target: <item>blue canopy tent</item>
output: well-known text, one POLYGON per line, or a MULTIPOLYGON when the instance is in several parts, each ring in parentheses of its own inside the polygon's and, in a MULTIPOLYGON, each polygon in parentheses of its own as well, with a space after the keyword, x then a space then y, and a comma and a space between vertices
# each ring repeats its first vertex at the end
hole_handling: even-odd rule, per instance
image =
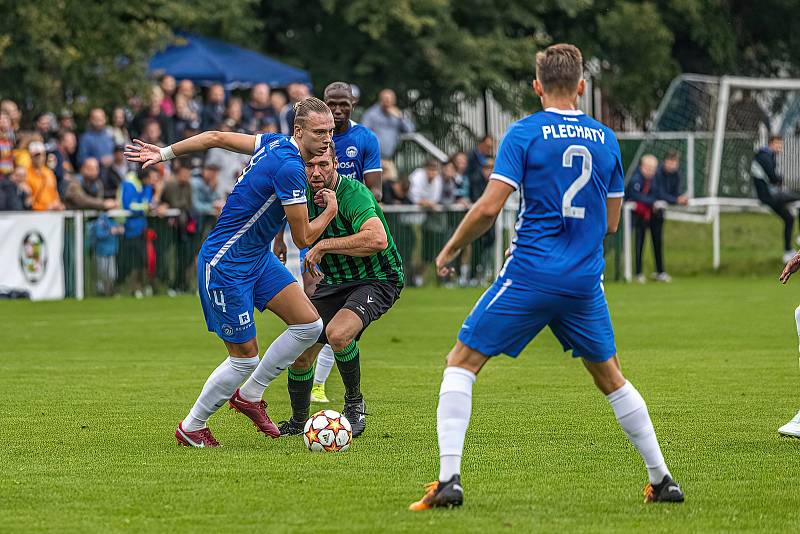
POLYGON ((306 71, 289 66, 256 52, 214 39, 190 34, 179 34, 177 43, 156 54, 149 63, 150 73, 154 75, 171 75, 177 79, 189 79, 199 85, 209 85, 213 83, 221 83, 228 90, 264 82, 274 87, 284 87, 291 83, 301 83, 310 84, 310 78, 306 71))

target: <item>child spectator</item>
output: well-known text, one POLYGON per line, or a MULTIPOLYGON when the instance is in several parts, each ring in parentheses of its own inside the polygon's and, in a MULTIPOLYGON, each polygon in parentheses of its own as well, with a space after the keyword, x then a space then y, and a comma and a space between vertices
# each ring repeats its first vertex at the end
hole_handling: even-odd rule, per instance
POLYGON ((95 256, 96 274, 96 287, 99 294, 107 296, 113 295, 117 278, 117 255, 119 248, 119 236, 125 233, 124 226, 113 221, 107 214, 103 212, 93 224, 92 231, 92 238, 95 256))

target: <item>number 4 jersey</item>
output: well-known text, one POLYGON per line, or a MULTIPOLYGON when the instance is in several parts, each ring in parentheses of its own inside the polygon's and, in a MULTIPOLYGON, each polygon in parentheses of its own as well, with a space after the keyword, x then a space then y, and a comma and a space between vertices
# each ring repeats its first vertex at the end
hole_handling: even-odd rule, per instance
POLYGON ((578 111, 549 108, 518 121, 511 126, 501 142, 491 178, 508 184, 520 191, 520 209, 510 255, 503 269, 504 274, 515 281, 554 294, 578 297, 587 297, 595 294, 601 283, 604 269, 603 242, 607 229, 607 197, 623 197, 624 183, 619 144, 614 134, 608 127, 578 111))

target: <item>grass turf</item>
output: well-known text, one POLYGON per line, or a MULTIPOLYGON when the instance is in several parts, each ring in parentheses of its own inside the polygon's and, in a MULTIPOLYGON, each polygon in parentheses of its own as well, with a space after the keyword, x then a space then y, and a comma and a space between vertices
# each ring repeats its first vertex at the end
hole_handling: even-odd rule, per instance
MULTIPOLYGON (((668 462, 687 494, 687 502, 679 506, 642 505, 641 489, 646 480, 642 461, 620 431, 607 404, 579 363, 564 355, 547 331, 515 361, 502 357, 486 367, 475 386, 474 410, 464 458, 465 505, 461 510, 411 513, 405 507, 422 494, 422 484, 437 476, 435 412, 443 359, 463 318, 480 292, 473 290, 407 290, 391 314, 371 327, 361 344, 364 387, 370 415, 366 433, 344 454, 311 454, 297 438, 266 440, 244 417, 222 409, 210 423, 224 447, 215 451, 178 448, 172 435, 177 422, 188 410, 206 377, 224 356, 221 343, 205 330, 195 298, 112 299, 48 303, 0 302, 0 436, 0 531, 271 531, 579 531, 789 531, 796 527, 800 441, 780 438, 775 431, 799 408, 793 310, 800 297, 796 288, 781 288, 771 279, 692 278, 665 285, 627 286, 610 283, 608 291, 624 372, 646 398, 668 462)), ((285 377, 266 390, 274 419, 289 416, 285 377)), ((264 346, 282 327, 268 313, 258 318, 259 338, 264 346)), ((335 371, 327 387, 337 409, 343 389, 335 371)))

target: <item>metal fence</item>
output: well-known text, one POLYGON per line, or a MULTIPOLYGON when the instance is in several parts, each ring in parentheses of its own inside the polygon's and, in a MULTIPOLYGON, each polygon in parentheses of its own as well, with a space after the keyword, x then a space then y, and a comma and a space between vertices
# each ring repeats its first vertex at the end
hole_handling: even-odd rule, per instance
MULTIPOLYGON (((105 222, 97 212, 67 212, 67 222, 65 226, 64 257, 66 296, 80 299, 86 296, 138 295, 194 293, 197 289, 196 272, 196 257, 203 240, 216 222, 211 218, 197 221, 187 228, 177 215, 147 217, 146 229, 139 235, 105 237, 98 227, 105 222), (107 239, 116 240, 116 246, 108 247, 107 239)), ((492 229, 464 250, 455 263, 455 275, 446 279, 437 277, 434 265, 434 259, 465 214, 465 208, 457 205, 435 212, 410 205, 384 205, 385 218, 403 261, 407 286, 430 286, 465 287, 486 286, 492 281, 504 262, 504 254, 512 239, 517 212, 512 200, 498 218, 492 229)), ((611 236, 606 241, 607 280, 620 279, 622 274, 621 239, 611 236)), ((295 274, 299 273, 298 265, 287 265, 295 274)), ((296 262, 296 255, 289 254, 289 263, 296 262)), ((122 224, 112 216, 111 224, 122 224)))

